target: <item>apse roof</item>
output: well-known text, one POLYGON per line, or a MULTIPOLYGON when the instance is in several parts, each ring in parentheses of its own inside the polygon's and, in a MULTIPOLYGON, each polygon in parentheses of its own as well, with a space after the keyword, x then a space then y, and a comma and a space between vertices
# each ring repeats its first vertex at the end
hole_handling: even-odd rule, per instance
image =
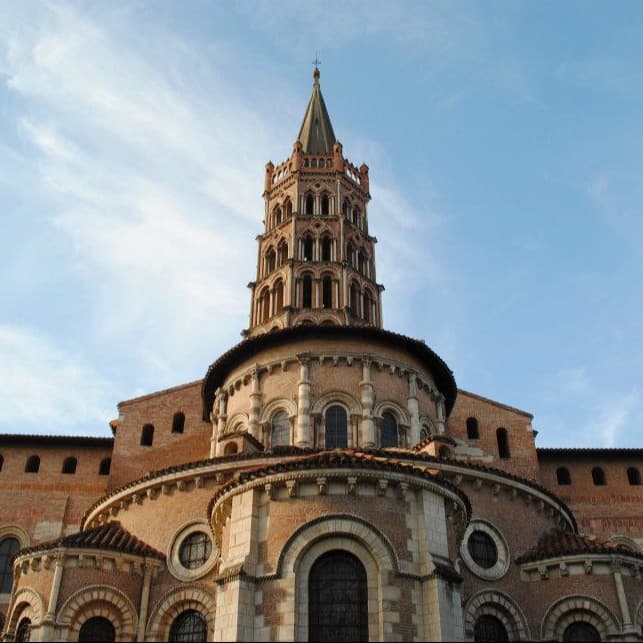
POLYGON ((313 88, 299 133, 298 138, 302 145, 304 153, 311 154, 332 154, 333 145, 336 141, 335 136, 327 109, 322 95, 319 83, 319 70, 316 68, 313 75, 314 79, 313 88))

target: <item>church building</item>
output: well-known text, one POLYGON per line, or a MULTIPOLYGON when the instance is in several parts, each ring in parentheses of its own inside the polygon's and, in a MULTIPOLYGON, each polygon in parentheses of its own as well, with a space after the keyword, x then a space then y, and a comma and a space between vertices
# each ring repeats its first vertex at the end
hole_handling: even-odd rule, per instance
POLYGON ((247 327, 240 342, 208 365, 201 380, 120 402, 109 437, 0 435, 0 609, 4 641, 643 641, 643 449, 537 448, 530 413, 458 388, 448 364, 423 341, 383 329, 382 290, 376 270, 376 239, 369 227, 369 167, 350 162, 334 132, 315 68, 311 95, 291 154, 282 164, 266 164, 263 195, 265 210, 247 327))

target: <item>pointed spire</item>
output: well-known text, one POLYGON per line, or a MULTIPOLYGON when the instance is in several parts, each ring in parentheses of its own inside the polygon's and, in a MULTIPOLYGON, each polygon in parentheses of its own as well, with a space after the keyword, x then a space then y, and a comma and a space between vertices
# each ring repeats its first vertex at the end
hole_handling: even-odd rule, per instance
POLYGON ((333 151, 333 145, 336 140, 330 119, 321 91, 319 83, 320 72, 317 66, 313 73, 314 82, 312 92, 300 130, 298 138, 302 145, 304 153, 311 154, 324 154, 331 155, 333 151))

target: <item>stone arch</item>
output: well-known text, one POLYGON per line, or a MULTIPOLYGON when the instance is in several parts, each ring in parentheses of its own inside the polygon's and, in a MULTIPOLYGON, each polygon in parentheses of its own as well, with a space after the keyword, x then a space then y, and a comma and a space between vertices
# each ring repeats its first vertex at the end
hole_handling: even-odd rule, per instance
POLYGON ((571 595, 562 598, 552 604, 546 611, 542 622, 540 639, 545 640, 562 640, 565 629, 574 622, 581 621, 592 625, 600 634, 601 640, 605 640, 610 635, 616 635, 620 633, 621 629, 620 623, 607 606, 596 598, 586 595, 571 595))
POLYGON ((313 404, 311 408, 311 414, 318 413, 323 414, 327 407, 335 404, 339 404, 345 407, 349 416, 352 414, 359 414, 361 417, 362 411, 361 404, 354 398, 346 392, 337 390, 326 393, 319 397, 313 404))
POLYGON ((213 640, 216 608, 216 598, 204 586, 194 584, 177 587, 167 592, 154 606, 147 624, 145 637, 145 641, 168 641, 171 627, 173 622, 183 611, 190 610, 198 611, 206 620, 208 629, 208 635, 206 640, 213 640))
POLYGON ((297 405, 292 399, 284 398, 280 398, 269 401, 263 408, 259 423, 269 423, 274 415, 278 411, 283 410, 287 412, 290 418, 296 417, 297 413, 297 405))
POLYGON ((247 413, 239 412, 230 417, 227 422, 224 431, 224 435, 236 432, 242 430, 247 430, 249 425, 249 418, 247 413))
POLYGON ((612 536, 607 541, 614 544, 621 545, 629 549, 635 553, 642 553, 642 549, 640 545, 633 539, 627 536, 619 534, 612 536))
POLYGON ((401 405, 391 400, 383 400, 376 404, 373 410, 373 417, 381 419, 384 412, 389 412, 394 415, 399 425, 408 425, 410 422, 407 413, 401 405))
POLYGON ((0 541, 11 537, 17 539, 22 550, 30 545, 30 538, 27 532, 20 526, 14 524, 10 524, 0 527, 0 541))
POLYGON ((125 593, 115 587, 107 585, 92 585, 77 591, 68 598, 58 612, 57 622, 63 627, 68 628, 67 640, 76 641, 81 627, 89 619, 95 617, 102 617, 110 620, 115 629, 117 641, 130 641, 135 639, 138 619, 137 610, 125 593))
POLYGON ((308 581, 310 570, 315 561, 323 554, 335 550, 347 551, 357 557, 366 570, 369 596, 369 604, 378 607, 369 609, 369 639, 382 641, 383 633, 382 597, 387 591, 388 577, 399 569, 395 551, 389 540, 376 528, 358 517, 346 514, 324 516, 299 527, 288 540, 282 549, 278 563, 278 574, 283 578, 291 579, 295 600, 294 640, 308 640, 308 581))
POLYGON ((25 586, 16 593, 13 600, 13 604, 6 620, 5 633, 14 633, 20 620, 25 617, 29 618, 33 625, 39 625, 42 621, 45 611, 45 604, 42 595, 34 589, 25 586))
POLYGON ((473 640, 475 623, 478 618, 484 615, 492 616, 500 620, 507 631, 509 640, 527 641, 531 639, 527 620, 523 612, 513 599, 506 594, 497 590, 482 590, 471 596, 468 600, 463 611, 465 634, 466 639, 473 640))

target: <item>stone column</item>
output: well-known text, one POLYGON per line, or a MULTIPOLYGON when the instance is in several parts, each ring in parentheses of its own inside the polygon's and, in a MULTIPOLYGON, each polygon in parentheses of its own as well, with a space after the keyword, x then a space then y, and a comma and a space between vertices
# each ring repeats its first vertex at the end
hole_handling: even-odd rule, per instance
POLYGON ((145 631, 149 606, 149 598, 152 575, 153 568, 147 561, 144 565, 144 574, 140 601, 138 627, 137 630, 137 641, 141 642, 145 640, 145 631))
POLYGON ((437 423, 438 433, 442 434, 445 430, 446 413, 445 398, 442 394, 438 392, 436 399, 436 403, 437 423))
POLYGON ((252 381, 250 397, 249 430, 250 434, 259 441, 262 442, 261 428, 259 423, 262 403, 262 398, 258 365, 255 366, 252 372, 252 381))
POLYGON ((227 393, 220 389, 219 398, 219 409, 217 425, 217 431, 215 448, 216 450, 216 457, 221 456, 218 439, 224 434, 227 417, 227 393))
POLYGON ((371 377, 371 357, 365 354, 362 358, 362 367, 363 371, 362 378, 360 382, 362 413, 361 446, 365 448, 374 448, 376 445, 375 424, 373 419, 374 393, 374 389, 371 377))
POLYGON ((632 624, 631 617, 622 579, 621 568, 621 564, 619 560, 615 560, 612 564, 612 568, 618 602, 621 614, 623 626, 623 632, 632 629, 632 624))
POLYGON ((64 561, 64 554, 60 553, 55 555, 55 565, 53 579, 47 607, 47 611, 43 619, 40 634, 40 640, 44 641, 53 640, 55 631, 55 624, 57 605, 63 575, 64 561))
POLYGON ((298 403, 297 418, 295 430, 295 446, 302 447, 312 447, 311 422, 310 412, 311 400, 310 361, 310 357, 306 354, 301 354, 297 356, 300 364, 300 378, 298 382, 298 403))
POLYGON ((407 406, 409 413, 410 420, 409 443, 407 446, 412 446, 416 444, 420 441, 420 430, 419 409, 419 405, 417 397, 417 375, 412 372, 409 375, 409 393, 407 401, 407 406))

